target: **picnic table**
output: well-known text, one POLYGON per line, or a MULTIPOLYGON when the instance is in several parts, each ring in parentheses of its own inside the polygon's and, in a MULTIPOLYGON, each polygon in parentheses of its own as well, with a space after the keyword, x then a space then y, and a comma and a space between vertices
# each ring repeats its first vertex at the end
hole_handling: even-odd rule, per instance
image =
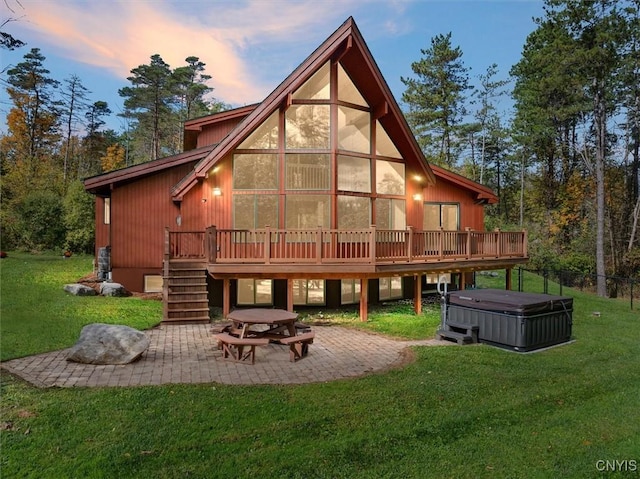
POLYGON ((239 338, 245 338, 250 336, 266 338, 278 341, 283 338, 295 336, 296 332, 295 323, 298 317, 296 313, 280 309, 271 309, 252 308, 248 309, 238 309, 230 313, 226 318, 233 322, 235 330, 238 331, 239 338), (264 326, 268 326, 267 330, 253 328, 257 325, 264 326))
POLYGON ((249 309, 239 309, 230 313, 226 318, 233 322, 233 327, 227 332, 216 335, 223 349, 225 357, 229 357, 239 362, 250 358, 252 365, 255 359, 255 346, 264 345, 271 341, 290 346, 290 361, 295 362, 307 355, 308 347, 313 341, 315 333, 310 330, 297 335, 296 321, 299 315, 289 311, 278 309, 269 309, 251 308, 249 309), (244 346, 249 347, 249 351, 244 353, 244 346), (263 326, 259 329, 253 328, 256 326, 263 326))

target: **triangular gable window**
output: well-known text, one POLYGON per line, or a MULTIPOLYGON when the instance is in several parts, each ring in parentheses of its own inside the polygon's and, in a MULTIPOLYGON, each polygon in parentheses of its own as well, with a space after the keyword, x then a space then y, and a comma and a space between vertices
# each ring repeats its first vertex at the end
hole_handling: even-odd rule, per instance
POLYGON ((338 64, 338 100, 366 107, 369 106, 356 87, 348 75, 340 64, 338 64))
POLYGON ((238 149, 278 149, 278 111, 276 110, 273 114, 252 133, 239 145, 238 149))
POLYGON ((376 122, 376 153, 378 156, 382 156, 394 158, 402 158, 402 157, 387 133, 382 126, 377 120, 376 122))
POLYGON ((327 62, 308 80, 298 89, 293 93, 292 98, 295 100, 329 100, 330 96, 330 63, 327 62))

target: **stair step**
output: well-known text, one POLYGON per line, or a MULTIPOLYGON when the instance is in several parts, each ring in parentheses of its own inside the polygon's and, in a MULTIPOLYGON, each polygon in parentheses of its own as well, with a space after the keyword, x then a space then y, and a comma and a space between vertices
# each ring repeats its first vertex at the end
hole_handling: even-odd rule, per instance
POLYGON ((164 318, 162 321, 163 324, 194 324, 209 323, 211 318, 207 317, 180 318, 164 318))
POLYGON ((204 274, 194 275, 172 275, 170 274, 169 276, 164 278, 165 279, 170 279, 168 280, 175 279, 206 279, 206 277, 204 274))
POLYGON ((476 325, 469 324, 467 323, 463 323, 447 320, 446 322, 446 326, 456 329, 461 329, 469 331, 476 330, 480 328, 476 325))
POLYGON ((194 303, 201 303, 208 304, 208 299, 204 298, 206 299, 183 299, 179 300, 169 299, 168 302, 169 304, 173 304, 194 303))
POLYGON ((466 344, 472 342, 472 336, 467 334, 453 331, 450 331, 439 329, 436 334, 439 339, 451 339, 455 340, 459 344, 466 344))

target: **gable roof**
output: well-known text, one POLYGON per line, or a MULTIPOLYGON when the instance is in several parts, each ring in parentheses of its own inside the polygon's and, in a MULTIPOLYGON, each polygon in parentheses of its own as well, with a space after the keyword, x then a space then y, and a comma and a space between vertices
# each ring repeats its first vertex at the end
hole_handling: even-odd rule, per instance
POLYGON ((476 200, 480 202, 485 202, 490 204, 494 204, 498 202, 498 198, 492 189, 458 174, 437 165, 431 165, 434 174, 438 177, 451 182, 475 193, 476 195, 476 200))
POLYGON ((84 186, 86 191, 93 194, 104 194, 108 195, 113 185, 122 182, 131 181, 172 167, 195 161, 199 161, 209 153, 216 145, 210 145, 205 147, 188 151, 175 155, 131 166, 112 171, 84 179, 84 186))
POLYGON ((405 157, 414 156, 423 169, 429 183, 435 183, 435 177, 388 86, 381 73, 352 17, 350 17, 302 63, 261 103, 205 157, 196 166, 193 171, 177 184, 172 191, 173 201, 181 201, 184 195, 205 176, 212 166, 231 152, 275 111, 285 104, 289 104, 291 93, 297 89, 331 58, 340 59, 344 67, 351 75, 354 82, 371 107, 373 117, 381 122, 405 157))

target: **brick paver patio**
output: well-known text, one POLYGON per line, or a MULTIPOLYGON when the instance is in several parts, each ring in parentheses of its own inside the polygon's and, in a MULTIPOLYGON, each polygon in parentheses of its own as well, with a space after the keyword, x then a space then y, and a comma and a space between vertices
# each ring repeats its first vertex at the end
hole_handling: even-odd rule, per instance
POLYGON ((257 348, 255 365, 227 361, 222 359, 221 351, 217 350, 210 325, 175 325, 163 326, 147 331, 151 343, 149 348, 139 361, 125 365, 85 365, 66 361, 67 349, 8 361, 1 364, 2 368, 39 387, 121 387, 178 383, 271 384, 293 384, 328 381, 359 376, 369 373, 385 370, 402 362, 402 351, 409 346, 450 345, 454 343, 432 339, 421 341, 401 341, 378 335, 332 326, 313 326, 316 336, 307 357, 295 363, 289 362, 289 351, 287 346, 275 344, 257 348))

